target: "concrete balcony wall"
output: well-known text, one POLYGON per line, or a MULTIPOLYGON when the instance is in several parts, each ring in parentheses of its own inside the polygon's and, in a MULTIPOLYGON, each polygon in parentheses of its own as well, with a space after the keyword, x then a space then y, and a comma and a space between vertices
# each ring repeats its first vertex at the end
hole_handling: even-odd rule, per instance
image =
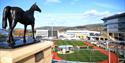
MULTIPOLYGON (((51 48, 52 42, 48 41, 46 41, 44 42, 36 43, 34 44, 21 47, 13 49, 0 49, 0 63, 51 63, 52 57, 52 53, 51 48), (36 61, 36 57, 37 58, 35 55, 39 53, 43 53, 42 54, 43 57, 38 61, 36 61)), ((37 56, 40 57, 42 56, 37 56)))

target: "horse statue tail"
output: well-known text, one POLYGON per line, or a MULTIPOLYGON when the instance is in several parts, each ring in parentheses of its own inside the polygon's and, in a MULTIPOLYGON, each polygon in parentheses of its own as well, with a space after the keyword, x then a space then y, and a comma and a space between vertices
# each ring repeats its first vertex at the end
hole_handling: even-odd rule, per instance
POLYGON ((7 25, 7 20, 9 16, 10 18, 10 13, 11 7, 10 6, 6 6, 4 9, 3 13, 2 22, 2 28, 5 29, 6 29, 7 25))

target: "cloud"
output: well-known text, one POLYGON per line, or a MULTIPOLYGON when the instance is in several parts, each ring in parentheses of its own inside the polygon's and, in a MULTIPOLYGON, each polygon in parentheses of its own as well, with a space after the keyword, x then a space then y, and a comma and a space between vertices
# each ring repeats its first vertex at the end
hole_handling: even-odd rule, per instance
POLYGON ((56 13, 52 14, 48 13, 48 14, 35 15, 36 19, 36 25, 37 23, 36 27, 42 26, 46 26, 51 25, 52 22, 55 26, 76 26, 89 24, 102 23, 104 22, 101 20, 102 18, 107 16, 112 14, 108 11, 105 11, 101 12, 94 10, 89 10, 87 11, 86 11, 82 13, 56 13))
POLYGON ((61 1, 59 0, 45 0, 45 3, 61 3, 61 1))
POLYGON ((90 11, 85 11, 83 14, 86 16, 94 16, 101 17, 110 15, 109 11, 105 11, 101 12, 94 10, 88 10, 90 11))

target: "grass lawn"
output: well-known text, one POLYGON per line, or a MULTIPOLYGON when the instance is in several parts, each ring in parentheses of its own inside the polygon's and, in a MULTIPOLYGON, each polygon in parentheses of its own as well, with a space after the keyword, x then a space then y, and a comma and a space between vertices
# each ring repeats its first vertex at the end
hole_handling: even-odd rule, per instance
POLYGON ((58 46, 63 45, 68 45, 79 46, 83 46, 85 44, 83 42, 74 40, 58 40, 54 43, 58 46))
POLYGON ((93 52, 89 50, 78 50, 80 51, 76 50, 74 51, 76 52, 69 54, 58 54, 58 56, 65 60, 70 61, 75 61, 88 62, 97 62, 102 61, 108 58, 107 56, 103 54, 98 51, 95 51, 93 52))
MULTIPOLYGON (((89 50, 86 50, 86 48, 82 50, 74 50, 74 53, 68 54, 58 54, 58 56, 65 60, 70 61, 75 61, 88 62, 99 62, 107 59, 108 57, 107 56, 103 54, 98 51, 94 50, 93 52, 89 50)), ((55 44, 58 46, 63 45, 69 45, 80 46, 84 46, 85 44, 84 43, 80 41, 70 40, 58 40, 54 42, 56 43, 55 44)), ((89 49, 93 49, 91 48, 93 47, 89 48, 89 49)), ((56 48, 55 47, 55 49, 56 49, 56 48)))

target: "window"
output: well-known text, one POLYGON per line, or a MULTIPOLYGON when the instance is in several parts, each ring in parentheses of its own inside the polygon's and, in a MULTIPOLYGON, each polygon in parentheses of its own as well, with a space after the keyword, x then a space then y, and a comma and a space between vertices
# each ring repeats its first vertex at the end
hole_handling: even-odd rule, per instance
POLYGON ((105 39, 101 38, 99 39, 103 40, 105 39))
POLYGON ((111 33, 109 33, 109 36, 113 36, 113 34, 111 33))
POLYGON ((117 27, 121 28, 124 28, 125 26, 125 22, 119 22, 118 24, 119 26, 117 27))

